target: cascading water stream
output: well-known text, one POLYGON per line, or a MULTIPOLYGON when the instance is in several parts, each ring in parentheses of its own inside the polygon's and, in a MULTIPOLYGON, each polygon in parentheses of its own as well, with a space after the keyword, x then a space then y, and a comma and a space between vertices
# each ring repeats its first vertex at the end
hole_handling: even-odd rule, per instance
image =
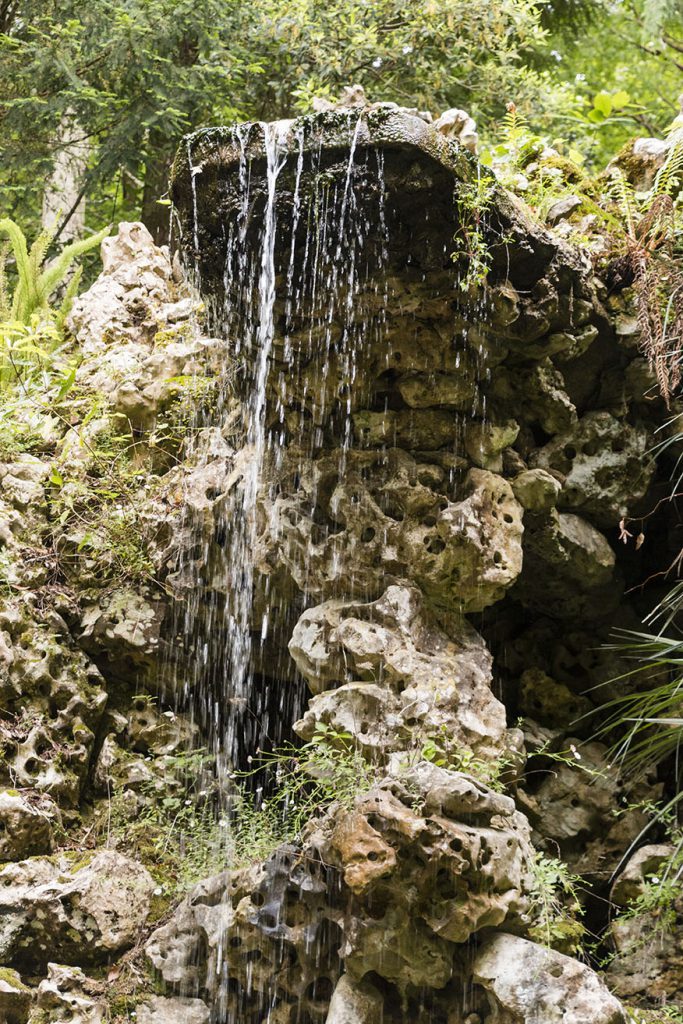
MULTIPOLYGON (((367 601, 367 573, 356 578, 349 562, 349 537, 366 514, 354 489, 391 480, 393 436, 377 452, 368 451, 354 419, 358 409, 382 416, 398 398, 392 379, 401 357, 389 339, 391 233, 404 227, 388 204, 383 150, 359 144, 365 124, 361 115, 349 123, 348 147, 332 160, 307 142, 303 126, 289 123, 240 127, 232 133, 236 155, 228 211, 219 227, 223 251, 222 296, 208 294, 211 329, 225 340, 230 358, 224 393, 212 425, 213 455, 221 460, 221 425, 229 410, 233 374, 242 412, 241 434, 225 456, 232 470, 213 540, 203 542, 205 561, 218 560, 224 590, 196 595, 188 606, 183 629, 199 659, 189 690, 195 713, 217 762, 224 811, 230 813, 233 771, 244 770, 261 749, 292 738, 291 725, 304 711, 303 695, 291 678, 291 668, 272 661, 270 650, 283 650, 302 609, 319 601, 311 552, 326 548, 329 595, 367 601), (276 578, 274 584, 259 562, 264 509, 270 509, 267 531, 292 562, 298 591, 293 598, 276 578), (310 524, 310 541, 299 548, 289 538, 289 528, 302 519, 310 524)), ((267 962, 256 949, 236 953, 221 941, 214 967, 213 1018, 217 1024, 272 1024, 284 1020, 305 1024, 318 1023, 340 969, 338 926, 324 915, 306 937, 306 954, 320 974, 315 983, 299 979, 290 946, 293 855, 286 848, 268 869, 252 922, 270 944, 267 962), (283 1009, 283 978, 289 973, 288 1010, 283 1009)), ((196 168, 189 153, 193 247, 196 254, 203 234, 197 216, 196 168)), ((400 521, 389 486, 380 501, 380 512, 400 521)), ((359 530, 359 544, 373 544, 377 530, 372 526, 359 530)), ((270 795, 252 780, 256 810, 270 795)))

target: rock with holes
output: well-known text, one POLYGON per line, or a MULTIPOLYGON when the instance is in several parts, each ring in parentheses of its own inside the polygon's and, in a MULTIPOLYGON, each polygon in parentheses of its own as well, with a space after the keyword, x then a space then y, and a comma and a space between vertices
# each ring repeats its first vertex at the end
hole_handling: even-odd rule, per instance
POLYGON ((498 934, 486 940, 476 954, 472 966, 472 980, 484 988, 489 1000, 489 1013, 486 1019, 491 1024, 585 1024, 626 1024, 627 1016, 622 1006, 590 968, 576 960, 514 935, 498 934))
POLYGON ((45 1020, 60 1024, 102 1024, 107 1009, 105 999, 105 985, 88 977, 78 968, 49 963, 47 977, 38 986, 35 1006, 27 1024, 42 1024, 45 1020))
POLYGON ((153 700, 141 696, 134 699, 132 708, 127 714, 127 725, 125 733, 125 743, 133 752, 145 754, 151 753, 157 756, 172 755, 182 750, 201 747, 198 728, 188 717, 170 710, 161 711, 156 708, 153 700))
POLYGON ((680 1002, 683 997, 683 943, 681 939, 681 922, 683 918, 683 902, 674 883, 667 883, 675 869, 676 848, 666 844, 643 846, 633 854, 614 884, 610 893, 614 911, 609 933, 616 955, 609 964, 607 976, 610 985, 621 998, 630 999, 646 998, 667 1004, 680 1002), (639 908, 638 901, 647 893, 650 906, 639 908), (661 887, 661 899, 657 901, 657 892, 661 887))
POLYGON ((22 792, 9 789, 0 791, 0 861, 19 860, 38 854, 50 853, 54 846, 54 826, 61 824, 61 816, 58 807, 47 793, 22 792))
POLYGON ((296 731, 309 740, 320 723, 351 735, 370 760, 381 760, 394 751, 411 749, 431 738, 448 758, 466 750, 493 757, 516 743, 516 737, 506 730, 504 708, 491 692, 491 658, 482 639, 464 619, 449 620, 449 634, 437 624, 416 587, 391 586, 379 600, 367 604, 330 601, 304 612, 293 633, 288 649, 315 695, 296 731))
POLYGON ((343 468, 337 455, 306 462, 280 479, 278 494, 263 507, 265 527, 258 544, 261 570, 272 573, 276 566, 285 566, 301 590, 327 598, 341 593, 352 599, 358 595, 379 596, 386 575, 412 579, 436 606, 448 612, 480 610, 500 599, 521 572, 522 510, 506 480, 482 469, 472 469, 451 498, 447 497, 446 474, 439 465, 419 463, 408 454, 396 449, 382 454, 350 453, 343 468))
MULTIPOLYGON (((74 302, 68 321, 69 330, 77 339, 86 356, 94 352, 101 352, 112 338, 116 338, 120 347, 125 340, 134 343, 155 331, 154 314, 158 313, 163 305, 171 301, 173 286, 173 269, 166 250, 158 249, 144 224, 121 222, 117 234, 104 240, 101 247, 103 270, 96 282, 74 302)), ((113 368, 111 364, 108 369, 111 382, 113 368)))
POLYGON ((615 567, 615 553, 603 534, 581 517, 552 508, 547 513, 525 518, 524 555, 523 571, 515 588, 515 595, 527 607, 538 613, 569 621, 592 623, 613 613, 621 597, 623 585, 615 567))
POLYGON ((161 641, 161 627, 167 608, 166 604, 157 594, 151 593, 145 588, 135 589, 131 586, 120 586, 95 595, 94 600, 84 600, 78 634, 80 642, 84 649, 108 664, 110 672, 118 676, 129 675, 142 681, 156 674, 161 641))
POLYGON ((491 397, 495 399, 498 408, 513 410, 521 423, 531 426, 538 425, 549 435, 569 431, 575 426, 577 418, 576 410, 566 391, 563 376, 548 357, 536 363, 521 367, 506 367, 505 372, 496 374, 491 387, 491 397))
POLYGON ((28 1024, 33 994, 30 988, 23 983, 21 977, 16 971, 4 968, 0 970, 0 1019, 5 1024, 28 1024))
POLYGON ((0 956, 3 962, 38 969, 54 957, 67 964, 87 964, 100 963, 133 944, 146 920, 155 883, 142 866, 112 849, 81 856, 64 854, 51 858, 34 858, 5 865, 0 872, 0 956))
POLYGON ((249 1024, 260 1024, 266 1009, 277 1024, 294 1024, 302 1012, 315 1022, 323 1021, 341 969, 337 951, 341 940, 342 896, 335 896, 334 872, 302 848, 284 845, 262 864, 216 876, 197 886, 163 926, 154 933, 146 945, 147 956, 167 986, 188 996, 205 999, 221 1016, 249 1024))
POLYGON ((581 514, 599 526, 614 528, 622 517, 633 509, 644 496, 651 481, 654 470, 653 460, 646 454, 651 443, 644 427, 631 425, 604 412, 587 412, 572 430, 555 438, 532 456, 532 465, 561 473, 566 478, 558 500, 559 509, 581 514))
POLYGON ((535 771, 536 783, 533 792, 521 792, 519 801, 539 835, 549 841, 576 873, 607 881, 647 822, 647 816, 638 807, 645 800, 658 798, 661 788, 653 777, 644 777, 638 782, 627 784, 611 768, 608 751, 604 744, 594 741, 584 743, 572 736, 563 740, 564 756, 560 761, 548 760, 545 775, 541 766, 535 771), (628 814, 615 815, 615 808, 633 805, 628 814))
POLYGON ((453 943, 460 945, 482 929, 504 924, 522 928, 529 921, 530 907, 527 897, 533 855, 527 823, 510 798, 493 791, 474 778, 422 761, 399 770, 356 798, 352 808, 338 808, 309 840, 320 852, 325 862, 337 867, 359 906, 345 930, 343 954, 348 972, 355 978, 371 970, 399 987, 427 985, 441 989, 453 974, 453 943))
POLYGON ((69 806, 76 805, 87 774, 98 728, 107 698, 100 672, 73 643, 64 620, 54 611, 42 612, 29 596, 25 601, 18 598, 0 599, 0 736, 4 755, 0 763, 0 782, 6 786, 31 788, 69 806))
POLYGON ((209 1024, 210 1018, 209 1007, 201 1000, 192 998, 152 996, 137 1005, 136 1012, 137 1024, 209 1024))

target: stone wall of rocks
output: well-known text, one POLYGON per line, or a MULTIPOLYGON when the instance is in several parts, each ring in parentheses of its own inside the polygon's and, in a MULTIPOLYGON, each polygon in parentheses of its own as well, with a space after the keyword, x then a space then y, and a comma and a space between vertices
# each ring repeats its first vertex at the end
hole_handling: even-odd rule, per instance
MULTIPOLYGON (((168 253, 155 247, 142 225, 124 225, 103 245, 103 273, 74 308, 69 326, 82 353, 68 414, 43 411, 30 426, 38 441, 0 463, 0 857, 0 1016, 11 1024, 112 1020, 100 969, 138 955, 164 989, 141 980, 136 1019, 142 1023, 399 1024, 619 1023, 626 1019, 622 1006, 590 967, 539 942, 538 853, 557 856, 585 878, 589 916, 645 822, 642 813, 614 814, 622 805, 660 796, 655 777, 629 786, 610 765, 589 714, 610 698, 624 665, 604 644, 615 627, 637 627, 650 596, 631 588, 660 563, 669 530, 663 509, 639 549, 619 542, 619 520, 654 508, 665 474, 646 453, 666 413, 642 358, 628 298, 609 296, 582 254, 530 218, 515 197, 497 190, 486 225, 492 265, 486 286, 463 291, 450 253, 458 224, 454 195, 477 174, 474 158, 417 115, 378 104, 362 114, 333 111, 289 125, 290 158, 281 181, 279 225, 290 223, 295 195, 308 195, 319 175, 338 184, 348 172, 349 137, 359 147, 359 195, 374 182, 369 155, 382 154, 386 253, 371 236, 372 259, 352 288, 354 336, 365 339, 350 370, 342 342, 317 333, 326 313, 276 300, 265 417, 269 437, 255 513, 252 680, 263 693, 310 691, 282 727, 308 742, 322 729, 347 738, 373 769, 375 781, 350 804, 333 803, 267 860, 207 878, 158 921, 155 878, 97 827, 94 846, 88 832, 115 793, 125 794, 131 817, 174 785, 174 755, 211 744, 206 705, 220 668, 197 668, 202 636, 221 644, 226 597, 236 585, 227 522, 252 452, 245 445, 249 353, 219 329, 228 225, 240 201, 239 167, 246 154, 252 174, 254 239, 263 197, 263 127, 199 134, 176 164, 174 189, 188 263, 200 270, 208 311, 203 311, 168 253), (99 453, 122 437, 132 467, 115 498, 99 453)), ((679 996, 675 939, 652 960, 624 956, 610 972, 610 985, 623 1000, 679 996)), ((662 849, 645 846, 616 880, 615 904, 637 887, 662 849)), ((304 235, 282 231, 275 260, 298 248, 304 235)), ((611 940, 628 951, 634 945, 622 923, 611 940)), ((333 326, 341 338, 350 314, 338 305, 333 326)))

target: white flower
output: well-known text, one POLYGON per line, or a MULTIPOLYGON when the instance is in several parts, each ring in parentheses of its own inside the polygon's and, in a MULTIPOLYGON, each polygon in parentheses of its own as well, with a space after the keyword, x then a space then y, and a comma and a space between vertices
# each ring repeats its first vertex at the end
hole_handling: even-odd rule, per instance
POLYGON ((378 57, 373 60, 372 65, 375 68, 380 68, 382 64, 382 58, 378 57))
POLYGON ((407 44, 403 46, 402 51, 404 55, 407 55, 413 52, 413 46, 409 44, 407 44))
POLYGON ((163 887, 159 886, 153 891, 153 895, 156 896, 161 896, 163 893, 163 887))

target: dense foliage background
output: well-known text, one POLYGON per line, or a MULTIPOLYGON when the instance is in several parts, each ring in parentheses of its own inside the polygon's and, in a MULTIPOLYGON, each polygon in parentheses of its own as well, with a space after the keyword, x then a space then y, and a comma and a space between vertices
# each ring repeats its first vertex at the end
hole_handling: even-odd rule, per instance
POLYGON ((170 158, 182 134, 192 128, 239 119, 270 119, 308 110, 315 96, 335 96, 343 85, 359 81, 373 100, 388 99, 434 111, 460 105, 476 116, 483 138, 495 138, 496 125, 511 100, 536 130, 582 154, 597 167, 631 135, 663 132, 676 113, 683 75, 683 2, 675 0, 413 0, 251 0, 88 0, 0 0, 0 116, 1 122, 0 209, 33 235, 39 226, 44 187, 60 152, 78 142, 86 148, 87 172, 81 184, 91 230, 123 217, 141 217, 161 234, 167 214, 162 204, 170 158))

